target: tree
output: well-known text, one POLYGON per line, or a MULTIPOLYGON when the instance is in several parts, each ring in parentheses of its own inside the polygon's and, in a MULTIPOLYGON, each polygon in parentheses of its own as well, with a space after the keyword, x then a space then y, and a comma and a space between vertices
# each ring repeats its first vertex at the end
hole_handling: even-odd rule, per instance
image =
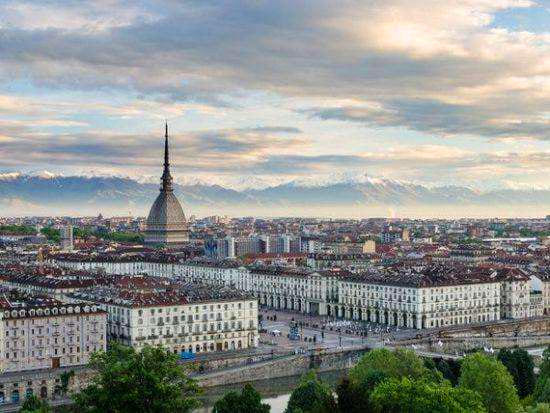
POLYGON ((512 377, 504 365, 499 361, 492 357, 479 353, 475 353, 466 357, 462 360, 461 371, 459 382, 460 387, 472 390, 479 393, 485 407, 489 413, 509 413, 516 412, 520 407, 517 391, 514 385, 512 377))
POLYGON ((497 357, 504 365, 512 376, 520 398, 523 398, 529 395, 533 392, 535 385, 534 363, 532 358, 526 350, 518 348, 511 350, 505 348, 500 350, 497 357))
POLYGON ((348 413, 358 413, 370 410, 370 395, 377 385, 390 378, 399 379, 406 377, 413 379, 422 379, 429 382, 440 383, 444 380, 442 375, 435 367, 433 362, 426 361, 426 363, 412 351, 400 349, 393 351, 383 348, 370 351, 364 355, 358 363, 350 370, 348 378, 340 383, 336 390, 338 397, 338 404, 341 411, 348 413))
POLYGON ((369 410, 370 402, 369 398, 371 393, 378 384, 388 378, 385 373, 375 370, 371 370, 363 380, 358 383, 354 383, 347 377, 342 378, 336 389, 338 407, 340 412, 351 413, 361 413, 369 410))
POLYGON ((336 402, 332 394, 330 387, 318 379, 314 371, 310 371, 303 376, 300 381, 297 388, 295 388, 291 394, 285 413, 334 413, 337 407, 336 402))
POLYGON ((370 351, 366 355, 362 357, 358 364, 351 369, 349 376, 352 382, 357 383, 361 383, 369 373, 374 370, 383 374, 387 377, 396 378, 407 377, 415 379, 418 378, 423 378, 436 381, 442 381, 442 375, 438 373, 434 373, 427 368, 422 359, 411 350, 399 349, 393 351, 383 348, 370 351))
POLYGON ((271 408, 268 404, 264 404, 261 400, 262 398, 260 393, 250 384, 246 384, 243 388, 240 395, 237 391, 232 391, 225 394, 224 397, 214 403, 213 413, 269 413, 271 408))
POLYGON ((40 399, 35 395, 29 395, 25 400, 19 412, 20 413, 50 413, 52 410, 46 401, 40 399))
POLYGON ((482 413, 486 411, 478 394, 465 388, 453 388, 447 383, 435 383, 420 379, 415 380, 404 377, 400 379, 391 378, 376 386, 370 397, 370 403, 374 412, 381 413, 395 413, 399 412, 416 413, 432 412, 437 413, 482 413))
POLYGON ((526 412, 529 413, 550 413, 550 405, 547 403, 539 403, 534 406, 527 408, 526 412))
POLYGON ((431 369, 435 368, 442 374, 444 379, 448 380, 453 386, 457 385, 458 381, 458 377, 460 373, 460 365, 457 361, 453 360, 447 360, 440 358, 436 358, 434 359, 426 359, 425 363, 427 367, 431 369))
POLYGON ((535 401, 547 403, 550 402, 550 346, 544 350, 542 357, 542 361, 539 367, 539 376, 534 388, 533 397, 535 401))
POLYGON ((60 241, 60 230, 50 227, 43 227, 40 232, 46 237, 48 241, 53 241, 51 242, 59 243, 60 241))
POLYGON ((59 389, 60 389, 61 394, 66 395, 69 389, 70 381, 75 375, 75 374, 74 370, 70 370, 62 373, 61 372, 60 379, 61 384, 59 389))
POLYGON ((146 413, 182 413, 189 412, 199 405, 196 397, 199 392, 199 388, 195 381, 188 377, 186 369, 178 363, 178 356, 160 347, 145 346, 139 353, 132 348, 116 344, 109 351, 96 353, 92 357, 89 366, 98 373, 93 377, 89 386, 73 397, 79 412, 98 413, 102 412, 109 413, 141 412, 146 413))

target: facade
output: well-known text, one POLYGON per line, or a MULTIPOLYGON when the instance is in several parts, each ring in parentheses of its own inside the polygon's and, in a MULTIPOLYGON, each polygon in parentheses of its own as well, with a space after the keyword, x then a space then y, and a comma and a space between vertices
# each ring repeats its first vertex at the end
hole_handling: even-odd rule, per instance
POLYGON ((252 268, 248 271, 244 272, 235 285, 237 289, 251 293, 257 298, 260 304, 273 308, 291 310, 314 315, 326 315, 327 296, 326 279, 320 273, 307 270, 284 268, 267 267, 263 268, 252 268))
POLYGON ((17 296, 4 294, 1 304, 1 335, 0 344, 2 357, 0 358, 2 372, 18 372, 29 370, 78 366, 88 364, 92 352, 106 349, 106 313, 97 306, 86 304, 67 304, 51 298, 36 296, 17 296))
MULTIPOLYGON (((353 272, 335 267, 320 270, 280 267, 240 266, 234 262, 219 263, 211 262, 185 262, 168 264, 163 268, 157 263, 139 263, 139 270, 143 273, 169 276, 184 280, 214 285, 230 286, 255 296, 261 305, 277 309, 285 309, 305 313, 407 326, 411 325, 415 328, 425 328, 509 319, 529 318, 541 315, 550 304, 550 282, 543 283, 543 292, 537 295, 531 293, 529 277, 522 270, 511 268, 472 267, 461 265, 407 265, 391 267, 370 267, 353 272), (498 288, 498 299, 494 297, 494 288, 498 288)), ((112 271, 120 273, 125 270, 136 271, 129 263, 122 263, 112 271)))
POLYGON ((333 311, 340 317, 374 322, 396 326, 420 329, 489 321, 496 321, 500 319, 500 284, 482 274, 474 274, 464 279, 456 278, 453 273, 439 274, 417 272, 406 276, 400 273, 388 275, 372 274, 348 280, 341 280, 339 288, 339 301, 333 311))
POLYGON ((186 219, 181 206, 173 191, 172 180, 169 167, 168 136, 168 128, 166 124, 165 139, 164 170, 161 179, 161 186, 159 194, 152 206, 148 216, 147 221, 144 241, 146 245, 180 246, 185 244, 189 239, 186 219))
POLYGON ((141 284, 140 277, 133 277, 126 286, 102 287, 73 295, 76 298, 94 303, 108 313, 107 323, 108 339, 139 349, 146 345, 161 345, 175 353, 183 351, 197 353, 243 349, 257 346, 259 338, 258 329, 258 301, 249 295, 222 289, 214 289, 210 286, 187 285, 175 288, 167 280, 146 289, 141 284))

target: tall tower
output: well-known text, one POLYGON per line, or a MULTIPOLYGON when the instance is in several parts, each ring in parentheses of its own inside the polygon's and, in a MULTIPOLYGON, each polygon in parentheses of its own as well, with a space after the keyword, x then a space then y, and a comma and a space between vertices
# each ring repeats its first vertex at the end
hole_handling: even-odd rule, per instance
POLYGON ((147 220, 145 235, 145 244, 151 246, 159 245, 176 247, 185 244, 188 240, 188 232, 186 219, 180 204, 173 192, 172 177, 170 172, 168 132, 168 127, 166 122, 165 127, 164 159, 163 173, 161 179, 160 192, 152 206, 149 214, 147 220))
POLYGON ((63 251, 72 251, 73 249, 73 229, 72 225, 67 225, 63 227, 62 227, 60 231, 60 239, 61 247, 63 251))

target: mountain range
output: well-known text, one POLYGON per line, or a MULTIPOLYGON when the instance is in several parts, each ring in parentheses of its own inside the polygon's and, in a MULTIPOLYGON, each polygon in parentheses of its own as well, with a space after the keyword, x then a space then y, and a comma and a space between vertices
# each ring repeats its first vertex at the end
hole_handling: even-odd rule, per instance
MULTIPOLYGON (((202 215, 230 214, 236 216, 252 215, 269 216, 348 216, 352 217, 379 216, 544 216, 550 213, 550 190, 495 189, 482 191, 462 186, 430 186, 380 178, 351 178, 322 181, 293 181, 265 187, 243 186, 237 189, 198 181, 175 185, 175 192, 187 212, 202 215)), ((16 173, 0 174, 0 215, 93 215, 100 212, 115 215, 135 214, 145 215, 158 193, 158 184, 138 181, 134 179, 114 176, 58 176, 51 174, 28 175, 16 173)))

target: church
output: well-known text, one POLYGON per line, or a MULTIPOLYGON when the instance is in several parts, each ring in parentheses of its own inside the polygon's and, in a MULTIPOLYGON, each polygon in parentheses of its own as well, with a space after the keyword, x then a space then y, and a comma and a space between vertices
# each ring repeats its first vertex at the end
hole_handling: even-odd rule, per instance
POLYGON ((168 126, 166 122, 165 127, 164 168, 161 180, 160 192, 150 210, 147 220, 144 241, 145 245, 150 246, 156 246, 177 247, 185 244, 189 241, 187 222, 181 206, 173 191, 172 181, 172 177, 170 173, 169 152, 168 135, 168 126))

